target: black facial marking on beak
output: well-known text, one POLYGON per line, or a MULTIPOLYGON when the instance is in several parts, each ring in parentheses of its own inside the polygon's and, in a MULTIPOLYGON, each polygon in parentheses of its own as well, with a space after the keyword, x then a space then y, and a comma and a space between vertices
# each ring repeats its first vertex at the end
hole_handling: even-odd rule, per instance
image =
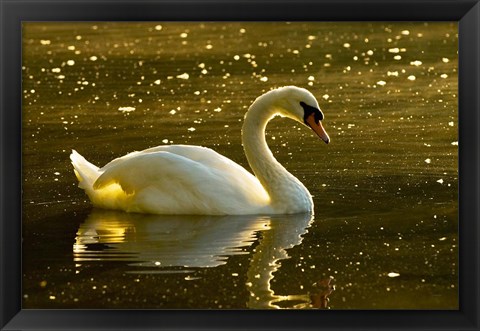
POLYGON ((315 121, 318 125, 320 121, 324 119, 324 116, 322 112, 318 109, 314 107, 310 106, 303 102, 300 102, 300 105, 303 107, 304 111, 304 123, 308 125, 307 121, 306 121, 309 116, 313 113, 314 115, 315 121))

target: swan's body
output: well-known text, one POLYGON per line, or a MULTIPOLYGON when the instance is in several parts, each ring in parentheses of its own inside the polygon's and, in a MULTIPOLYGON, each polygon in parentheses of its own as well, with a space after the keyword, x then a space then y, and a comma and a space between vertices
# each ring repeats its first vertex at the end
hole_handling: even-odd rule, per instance
POLYGON ((206 215, 287 214, 313 211, 313 202, 310 194, 303 184, 275 160, 265 141, 265 129, 269 120, 276 115, 289 117, 308 125, 328 144, 329 139, 320 122, 323 117, 316 100, 311 93, 304 89, 291 86, 281 88, 268 92, 256 99, 247 112, 242 130, 242 139, 247 159, 256 176, 254 176, 238 164, 208 148, 185 145, 166 145, 131 153, 112 161, 102 168, 98 168, 87 161, 74 150, 70 156, 79 182, 79 187, 83 188, 95 206, 110 209, 118 209, 126 211, 159 214, 202 214, 206 215))
POLYGON ((269 213, 265 208, 269 203, 268 195, 255 177, 236 163, 208 148, 184 145, 166 145, 128 154, 111 162, 101 169, 93 169, 91 178, 80 170, 87 161, 74 151, 71 157, 81 178, 87 178, 86 183, 80 182, 80 186, 85 190, 95 206, 110 209, 118 209, 130 212, 139 212, 161 214, 237 215, 248 209, 248 214, 269 213))

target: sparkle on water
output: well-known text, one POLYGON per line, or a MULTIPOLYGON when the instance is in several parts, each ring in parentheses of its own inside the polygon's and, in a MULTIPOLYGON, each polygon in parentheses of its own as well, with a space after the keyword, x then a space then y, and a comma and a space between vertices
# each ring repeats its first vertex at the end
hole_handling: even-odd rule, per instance
POLYGON ((134 23, 31 23, 23 25, 23 294, 23 308, 318 308, 311 300, 321 287, 320 296, 330 309, 458 309, 458 176, 457 97, 458 27, 456 23, 243 23, 154 22, 134 23), (312 192, 316 216, 302 215, 275 217, 204 217, 140 215, 94 210, 78 184, 68 157, 73 148, 99 167, 129 152, 163 144, 188 144, 208 146, 249 169, 242 150, 240 132, 245 112, 253 100, 266 90, 285 85, 307 87, 316 97, 325 116, 323 124, 333 141, 328 145, 323 144, 305 127, 286 119, 274 119, 267 129, 267 141, 275 157, 312 192), (335 287, 324 287, 333 278, 335 287))

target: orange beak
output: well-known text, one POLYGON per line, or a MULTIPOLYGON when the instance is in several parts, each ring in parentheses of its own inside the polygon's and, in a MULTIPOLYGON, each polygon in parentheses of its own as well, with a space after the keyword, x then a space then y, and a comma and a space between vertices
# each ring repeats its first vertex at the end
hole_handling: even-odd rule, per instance
POLYGON ((313 113, 306 118, 306 122, 317 135, 327 144, 331 141, 330 140, 329 136, 326 132, 322 125, 321 121, 319 121, 317 125, 314 113, 313 113))

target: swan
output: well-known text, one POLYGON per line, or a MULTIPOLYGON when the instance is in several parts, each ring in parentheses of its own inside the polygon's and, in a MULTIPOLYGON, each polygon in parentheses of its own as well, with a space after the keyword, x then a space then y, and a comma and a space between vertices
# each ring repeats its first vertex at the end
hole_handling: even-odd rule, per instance
POLYGON ((245 115, 242 130, 242 141, 245 154, 255 176, 231 160, 208 148, 189 145, 165 145, 134 152, 113 160, 102 168, 93 165, 73 149, 70 156, 79 185, 86 193, 94 206, 107 209, 115 209, 130 212, 157 214, 210 215, 287 214, 313 212, 313 200, 307 188, 275 159, 265 140, 265 131, 267 123, 275 116, 287 117, 310 127, 326 144, 331 141, 321 122, 325 118, 316 99, 308 90, 293 86, 286 86, 268 91, 256 99, 251 105, 245 115))

